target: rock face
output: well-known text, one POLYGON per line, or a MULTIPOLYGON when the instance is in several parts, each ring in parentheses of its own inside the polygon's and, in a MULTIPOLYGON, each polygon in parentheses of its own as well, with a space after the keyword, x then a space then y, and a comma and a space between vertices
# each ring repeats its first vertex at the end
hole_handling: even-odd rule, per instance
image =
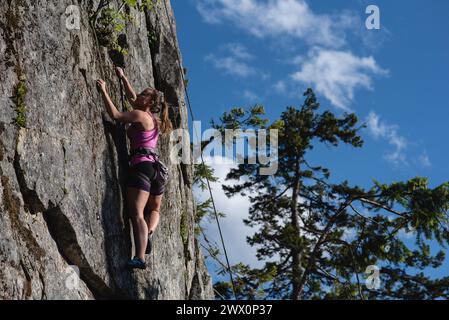
MULTIPOLYGON (((95 85, 95 79, 104 78, 115 103, 120 106, 120 91, 108 49, 100 44, 90 17, 101 1, 78 0, 76 6, 66 11, 73 1, 0 0, 0 271, 0 299, 213 299, 213 294, 210 277, 205 267, 203 256, 194 235, 194 218, 195 206, 192 194, 192 166, 170 164, 169 151, 174 142, 167 136, 161 136, 159 150, 165 163, 170 165, 171 175, 163 202, 160 224, 154 236, 153 251, 147 259, 148 270, 131 272, 124 266, 132 253, 132 236, 126 210, 124 182, 127 170, 127 143, 124 126, 111 120, 107 114, 95 85), (73 12, 80 15, 79 29, 70 24, 73 12), (80 279, 75 275, 76 267, 80 272, 80 279)), ((164 92, 167 101, 171 104, 170 115, 175 128, 187 128, 187 113, 183 96, 184 85, 177 59, 180 55, 177 41, 173 39, 170 28, 177 32, 169 0, 161 0, 154 9, 143 12, 126 6, 122 9, 133 16, 133 22, 126 23, 125 31, 128 53, 124 57, 127 76, 137 91, 150 85, 164 92), (163 2, 169 9, 167 16, 163 2)))

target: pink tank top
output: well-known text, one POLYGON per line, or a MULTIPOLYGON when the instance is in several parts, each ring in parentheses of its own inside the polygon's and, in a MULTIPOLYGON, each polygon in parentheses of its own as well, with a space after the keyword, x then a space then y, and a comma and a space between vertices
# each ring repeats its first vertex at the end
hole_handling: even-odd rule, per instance
MULTIPOLYGON (((128 128, 127 133, 128 138, 130 139, 131 149, 132 150, 142 147, 145 148, 154 148, 155 150, 158 141, 159 131, 157 127, 157 122, 151 114, 153 119, 155 127, 154 129, 147 131, 138 129, 134 123, 128 128)), ((137 154, 132 157, 131 162, 131 166, 145 161, 154 162, 156 161, 154 156, 148 155, 141 155, 137 154)))

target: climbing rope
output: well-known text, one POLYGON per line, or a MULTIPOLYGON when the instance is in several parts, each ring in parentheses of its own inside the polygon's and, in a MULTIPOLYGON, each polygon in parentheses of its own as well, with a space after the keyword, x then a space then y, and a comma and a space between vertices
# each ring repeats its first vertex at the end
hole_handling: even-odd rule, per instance
MULTIPOLYGON (((235 286, 232 272, 227 252, 219 218, 214 199, 209 179, 206 175, 206 180, 212 204, 215 218, 217 224, 225 258, 234 296, 235 300, 237 300, 235 286)), ((172 38, 173 44, 175 48, 176 56, 183 84, 187 102, 192 120, 192 122, 195 121, 194 115, 189 96, 187 87, 185 85, 185 80, 184 73, 180 59, 176 44, 176 39, 175 35, 168 10, 166 0, 163 0, 166 15, 169 22, 169 26, 172 38)), ((204 166, 205 163, 202 152, 200 152, 201 161, 204 166)), ((198 132, 194 129, 197 138, 198 140, 198 132)))
POLYGON ((127 109, 125 105, 124 96, 124 92, 122 84, 120 77, 117 76, 118 80, 118 84, 120 89, 120 94, 122 109, 123 112, 127 111, 127 109))
POLYGON ((94 23, 92 21, 90 17, 89 19, 89 24, 92 30, 94 37, 96 48, 97 49, 96 52, 99 63, 100 69, 101 74, 100 77, 104 78, 106 74, 105 73, 103 67, 101 63, 102 59, 101 58, 101 50, 98 39, 97 34, 94 23))

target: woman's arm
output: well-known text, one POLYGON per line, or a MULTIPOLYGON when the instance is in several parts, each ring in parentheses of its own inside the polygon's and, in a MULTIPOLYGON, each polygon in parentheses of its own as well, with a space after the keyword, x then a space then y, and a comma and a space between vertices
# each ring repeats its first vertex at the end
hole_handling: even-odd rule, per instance
POLYGON ((101 92, 104 103, 108 113, 111 118, 118 121, 126 123, 141 122, 145 119, 144 117, 145 113, 139 110, 134 110, 130 112, 121 112, 117 110, 110 97, 106 89, 105 81, 100 79, 96 82, 101 92))
POLYGON ((119 67, 116 67, 116 73, 117 75, 123 82, 125 89, 126 96, 131 105, 135 106, 134 105, 134 104, 137 98, 137 96, 132 86, 127 78, 124 73, 123 69, 119 67))

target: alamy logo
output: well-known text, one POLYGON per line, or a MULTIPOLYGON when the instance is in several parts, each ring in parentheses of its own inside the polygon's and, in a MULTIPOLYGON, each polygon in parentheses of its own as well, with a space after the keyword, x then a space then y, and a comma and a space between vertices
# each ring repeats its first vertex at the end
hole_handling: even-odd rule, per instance
POLYGON ((208 164, 219 164, 228 163, 231 158, 233 164, 260 164, 259 171, 259 175, 274 175, 278 169, 278 129, 262 130, 235 130, 227 129, 222 132, 213 128, 206 130, 199 136, 201 129, 201 121, 194 121, 193 126, 193 144, 191 145, 190 133, 184 129, 177 129, 172 132, 170 138, 174 145, 170 152, 170 159, 172 164, 191 164, 192 160, 197 164, 201 163, 202 145, 202 141, 209 141, 213 139, 211 146, 214 156, 212 161, 208 161, 208 164), (193 145, 193 158, 191 151, 193 145))
POLYGON ((366 14, 369 14, 365 22, 366 28, 369 30, 374 30, 372 29, 379 30, 380 28, 380 10, 378 6, 374 5, 369 5, 366 9, 366 14))
POLYGON ((366 268, 365 273, 367 276, 365 283, 367 288, 370 290, 376 290, 380 288, 381 281, 380 280, 380 268, 375 265, 371 265, 366 268))
POLYGON ((80 30, 80 8, 75 5, 71 5, 66 8, 65 15, 66 18, 65 21, 66 28, 69 30, 80 30))
POLYGON ((75 265, 69 265, 64 271, 65 279, 64 283, 66 288, 69 290, 76 290, 79 288, 80 280, 80 272, 79 268, 75 265))

